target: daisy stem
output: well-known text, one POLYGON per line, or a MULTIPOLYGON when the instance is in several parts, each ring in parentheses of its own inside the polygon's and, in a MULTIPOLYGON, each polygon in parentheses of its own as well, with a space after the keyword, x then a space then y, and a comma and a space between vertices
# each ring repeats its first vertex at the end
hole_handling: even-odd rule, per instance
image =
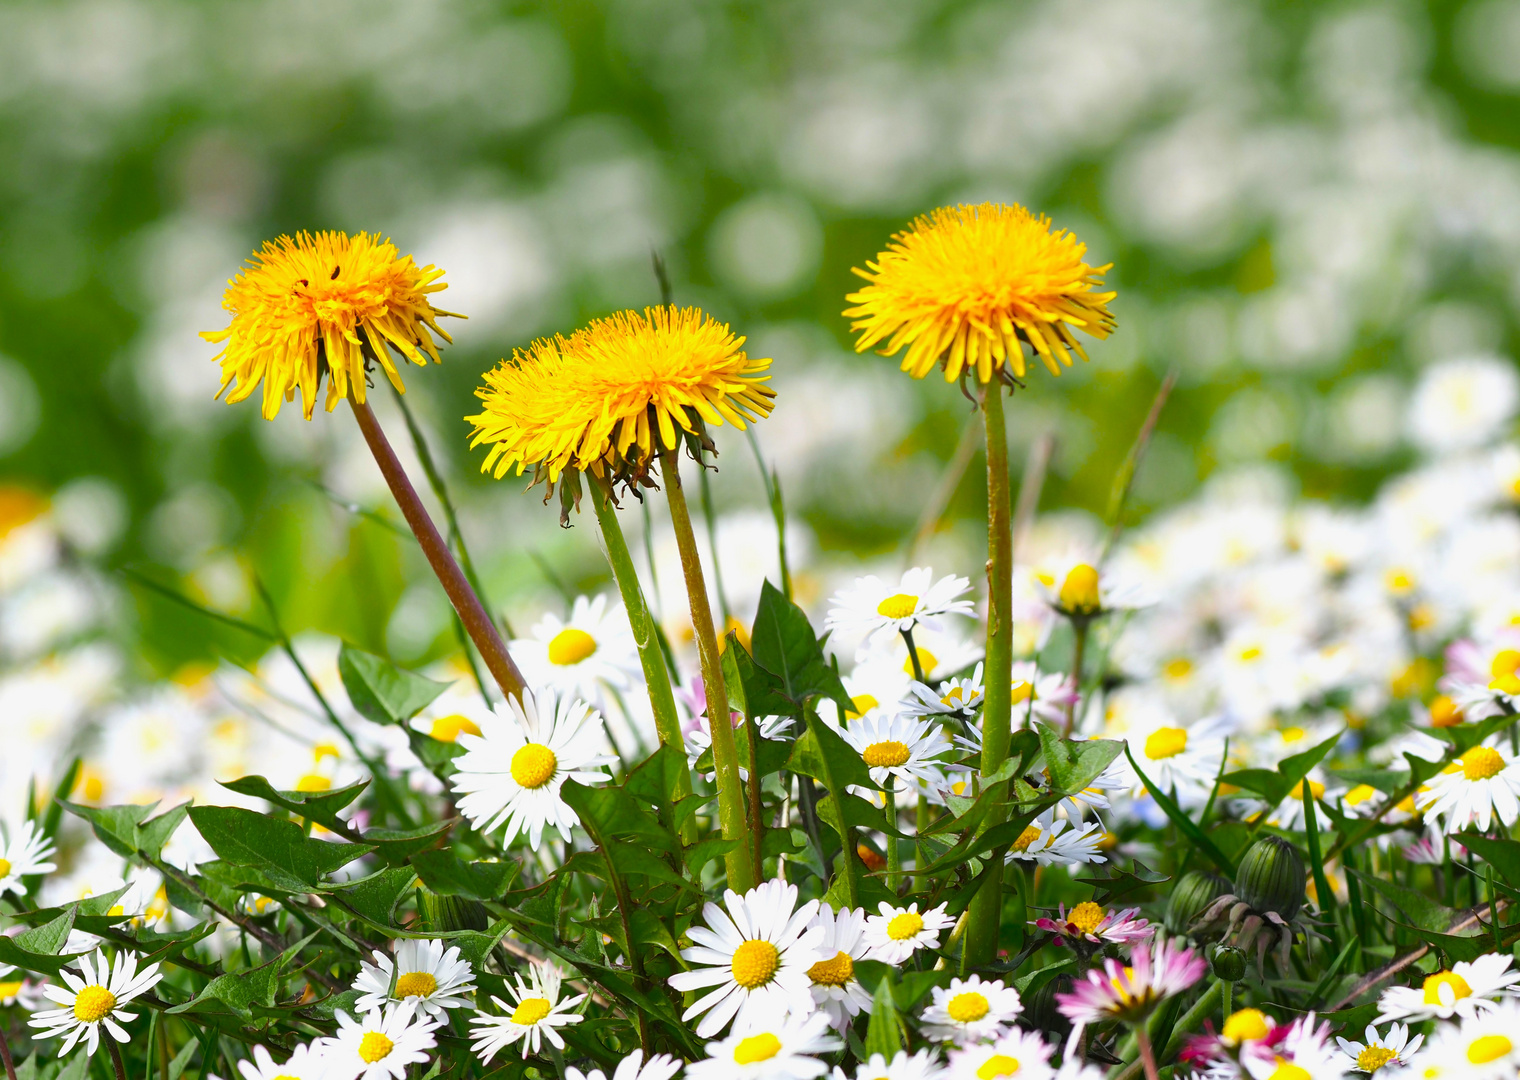
MULTIPOLYGON (((893 831, 888 831, 884 835, 886 862, 887 886, 895 895, 899 892, 901 885, 901 858, 898 845, 898 839, 893 831)), ((895 828, 897 824, 896 802, 897 786, 897 778, 889 776, 889 782, 885 795, 885 816, 888 824, 895 828)))
MULTIPOLYGON (((1012 533, 1006 426, 1001 384, 995 381, 983 387, 981 397, 985 434, 988 494, 989 577, 988 618, 983 715, 983 744, 979 770, 984 778, 994 773, 1007 758, 1011 739, 1012 593, 1012 533)), ((991 962, 996 952, 1002 908, 1002 873, 991 873, 970 904, 962 967, 964 971, 991 962)), ((988 814, 985 827, 992 827, 1002 820, 1001 813, 988 814)), ((993 786, 1003 792, 1007 789, 1005 780, 993 786)), ((994 803, 1002 798, 1000 794, 993 794, 994 803)))
POLYGON ((365 440, 400 509, 465 628, 502 692, 508 697, 519 697, 525 688, 523 677, 508 653, 505 642, 434 524, 395 454, 369 404, 357 402, 350 396, 350 404, 365 440))
POLYGON ((16 1080, 16 1074, 10 1049, 4 1033, 4 1027, 0 1024, 0 1062, 3 1062, 7 1080, 16 1080))
POLYGON ((127 1080, 125 1068, 118 1044, 115 1039, 108 1035, 105 1039, 115 1073, 116 1080, 127 1080))
MULTIPOLYGON (((920 870, 928 865, 927 851, 921 839, 925 831, 931 825, 931 813, 929 801, 926 796, 920 795, 918 799, 915 824, 915 862, 920 870)), ((930 884, 927 877, 921 877, 915 885, 919 891, 927 890, 930 884)))
POLYGON ((1086 648, 1090 619, 1084 616, 1072 617, 1073 630, 1072 681, 1073 698, 1067 703, 1063 737, 1070 737, 1074 726, 1076 706, 1081 689, 1086 648))
POLYGON ((1147 1080, 1158 1080, 1158 1071, 1152 1046, 1144 1024, 1140 1023, 1135 1025, 1134 1030, 1141 1060, 1147 1080))
MULTIPOLYGON (((681 762, 675 780, 674 800, 692 794, 693 787, 669 672, 655 625, 644 596, 630 550, 608 493, 594 477, 588 477, 591 494, 607 557, 617 583, 637 646, 658 736, 662 745, 670 748, 681 762)), ((685 843, 695 842, 695 824, 688 818, 690 836, 682 836, 685 843)))
POLYGON ((927 682, 920 655, 915 644, 911 627, 899 631, 906 645, 914 677, 917 682, 927 685, 927 682))
POLYGON ((1226 981, 1220 979, 1222 1009, 1223 1019, 1227 1021, 1232 1013, 1232 995, 1233 985, 1226 981))
POLYGON ((669 448, 661 452, 661 471, 685 579, 694 633, 697 643, 709 719, 719 807, 719 817, 725 839, 740 841, 725 857, 728 887, 742 895, 755 886, 749 848, 749 834, 736 745, 729 717, 729 705, 708 595, 679 471, 679 450, 669 448))

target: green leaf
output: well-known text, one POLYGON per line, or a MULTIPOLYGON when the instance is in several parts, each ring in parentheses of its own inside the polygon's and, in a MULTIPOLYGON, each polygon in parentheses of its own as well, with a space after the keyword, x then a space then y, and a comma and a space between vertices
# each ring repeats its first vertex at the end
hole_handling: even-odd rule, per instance
POLYGON ((780 701, 749 699, 754 715, 793 714, 810 700, 821 696, 837 701, 842 713, 849 706, 849 699, 835 665, 829 663, 805 613, 767 580, 763 586, 751 637, 754 664, 779 680, 780 686, 769 696, 780 701))
POLYGON ((59 804, 75 815, 89 822, 96 836, 109 850, 125 858, 135 857, 141 850, 149 860, 159 860, 163 846, 184 820, 189 804, 180 805, 151 820, 146 819, 158 803, 101 807, 84 806, 59 798, 59 804))
POLYGON ((629 839, 652 848, 678 855, 682 850, 675 834, 661 824, 647 806, 621 787, 612 784, 584 785, 569 779, 560 789, 561 797, 576 813, 588 833, 600 833, 608 838, 629 839))
POLYGON ((835 797, 830 793, 816 803, 817 816, 842 838, 847 834, 843 831, 845 826, 889 833, 900 838, 913 838, 889 821, 883 809, 857 795, 845 793, 842 800, 846 820, 841 823, 835 797))
POLYGON ((367 779, 338 789, 322 792, 281 791, 274 788, 263 776, 253 775, 220 782, 222 786, 237 793, 262 799, 299 817, 322 824, 330 829, 349 829, 348 824, 338 813, 355 800, 370 783, 367 779))
MULTIPOLYGON (((742 841, 720 838, 702 840, 684 849, 683 855, 687 866, 694 879, 699 879, 703 867, 712 859, 722 857, 739 846, 742 841)), ((765 838, 768 843, 772 836, 782 835, 778 830, 769 830, 765 838)))
POLYGON ((499 900, 515 880, 520 870, 520 864, 513 862, 464 861, 447 848, 443 850, 419 852, 411 857, 411 865, 428 889, 440 895, 456 896, 483 902, 493 902, 499 900))
POLYGON ((72 956, 59 956, 75 923, 78 905, 69 905, 60 915, 43 925, 26 931, 14 937, 0 936, 0 964, 9 965, 37 973, 54 976, 72 960, 72 956))
POLYGON ((344 686, 355 709, 366 718, 379 724, 403 724, 438 697, 449 684, 435 681, 398 668, 383 659, 344 643, 339 653, 339 670, 344 686))
POLYGON ((1382 895, 1391 903, 1418 929, 1430 932, 1445 934, 1459 918, 1458 912, 1421 893, 1349 866, 1348 871, 1356 876, 1359 881, 1382 895))
POLYGON ((1476 833, 1468 832, 1456 837, 1456 841, 1479 855, 1512 886, 1520 887, 1520 843, 1513 840, 1490 838, 1476 833))
POLYGON ((252 1006, 256 1004, 266 1008, 273 1008, 278 978, 278 960, 253 969, 214 977, 194 999, 166 1010, 170 1014, 199 1013, 231 1013, 246 1019, 252 1019, 252 1006))
POLYGON ((866 1055, 880 1053, 889 1063, 904 1044, 903 1024, 892 993, 892 977, 889 972, 877 983, 865 1041, 866 1055))
POLYGON ((1225 774, 1221 781, 1258 794, 1271 806, 1276 806, 1296 792, 1306 776, 1337 745, 1344 732, 1337 733, 1306 751, 1283 759, 1276 770, 1258 769, 1245 769, 1225 774))
POLYGON ((392 915, 398 902, 417 880, 418 874, 411 866, 388 868, 331 893, 341 898, 345 904, 376 925, 383 927, 393 927, 392 915))
POLYGON ((822 721, 808 724, 806 729, 793 744, 787 768, 814 778, 827 787, 831 769, 833 781, 841 786, 857 786, 880 790, 879 786, 871 779, 869 771, 860 754, 853 748, 832 728, 822 721))
POLYGON ((376 829, 365 832, 362 837, 364 843, 375 847, 378 855, 388 863, 395 865, 404 864, 412 855, 437 846, 438 838, 449 831, 458 819, 431 822, 414 828, 397 830, 387 829, 376 829))
POLYGON ((1155 785, 1140 768, 1126 745, 1125 753, 1137 775, 1148 792, 1167 816, 1190 841, 1211 860, 1222 873, 1233 880, 1235 872, 1235 865, 1169 796, 1155 785))
POLYGON ((1394 793, 1407 782, 1402 772, 1386 768, 1342 768, 1330 770, 1331 774, 1348 782, 1353 785, 1366 785, 1372 787, 1386 795, 1394 793))
POLYGON ((1085 789, 1123 752, 1125 745, 1121 740, 1070 740, 1061 738, 1055 730, 1044 724, 1038 724, 1038 735, 1053 789, 1064 795, 1074 794, 1085 789))
POLYGON ((189 809, 192 821, 205 840, 224 861, 234 865, 254 868, 273 882, 290 891, 310 891, 321 883, 326 876, 350 862, 374 850, 370 845, 328 842, 307 837, 296 824, 237 807, 203 806, 189 809))
POLYGON ((461 955, 477 969, 482 968, 495 947, 512 928, 512 921, 508 919, 500 919, 485 931, 464 931, 453 934, 449 939, 452 944, 459 947, 461 955))

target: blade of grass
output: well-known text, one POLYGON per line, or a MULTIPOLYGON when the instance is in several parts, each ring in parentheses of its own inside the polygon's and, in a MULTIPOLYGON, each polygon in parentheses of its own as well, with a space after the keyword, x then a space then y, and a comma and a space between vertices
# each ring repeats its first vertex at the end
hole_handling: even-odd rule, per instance
POLYGON ((160 583, 129 567, 122 567, 117 571, 132 583, 147 589, 210 619, 227 625, 268 642, 280 641, 279 635, 256 625, 218 611, 203 605, 171 587, 160 583))
POLYGON ((1153 783, 1140 768, 1126 743, 1125 753, 1132 767, 1144 786, 1166 815, 1197 848, 1205 853, 1225 875, 1234 878, 1235 865, 1182 810, 1170 797, 1153 783))
POLYGON ((1123 514, 1135 477, 1147 451, 1160 415, 1178 379, 1178 369, 1174 366, 1166 375, 1153 401, 1150 409, 1114 481, 1108 508, 1110 530, 1099 558, 1099 567, 1104 563, 1123 530, 1123 514))

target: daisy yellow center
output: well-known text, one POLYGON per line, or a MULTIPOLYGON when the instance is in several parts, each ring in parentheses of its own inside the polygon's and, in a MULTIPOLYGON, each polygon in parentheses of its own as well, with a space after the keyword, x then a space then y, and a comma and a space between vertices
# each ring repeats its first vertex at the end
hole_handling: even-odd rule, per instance
POLYGON ((1488 1034, 1475 1039, 1469 1046, 1466 1052, 1467 1059, 1474 1065, 1486 1064, 1508 1055, 1513 1051, 1514 1045, 1507 1036, 1496 1034, 1488 1034))
POLYGON ((547 999, 539 997, 530 997, 521 1001, 514 1010, 510 1019, 512 1023, 522 1026, 532 1026, 543 1020, 551 1010, 551 1004, 547 999))
POLYGON ((1012 846, 1015 851, 1026 852, 1029 848, 1041 835, 1041 828, 1032 825, 1025 828, 1012 846))
POLYGON ((541 788, 553 778, 558 764, 557 759, 552 750, 542 744, 528 743, 515 752, 511 761, 510 769, 513 779, 522 787, 528 789, 541 788))
POLYGON ((866 765, 873 768, 880 767, 888 768, 900 766, 909 760, 910 750, 904 743, 894 740, 886 740, 870 744, 863 750, 862 757, 866 765))
POLYGON ((846 717, 857 717, 862 716, 879 705, 879 701, 875 696, 868 694, 860 694, 851 698, 851 708, 846 710, 846 717))
POLYGON ((434 721, 430 733, 432 738, 444 742, 455 742, 460 734, 468 733, 477 736, 482 734, 481 730, 475 722, 462 714, 451 714, 434 721))
POLYGON ((1265 1014, 1258 1009, 1248 1008, 1236 1011, 1226 1019, 1221 1033, 1223 1038, 1237 1044, 1248 1041, 1256 1041, 1267 1038, 1270 1026, 1265 1014))
POLYGON ((1502 756, 1494 749, 1480 746, 1468 751, 1462 758, 1462 770, 1465 778, 1471 781, 1477 781, 1489 779, 1504 769, 1505 762, 1502 756))
POLYGON ((1185 729, 1176 727, 1160 727, 1146 738, 1144 749, 1147 757, 1153 760, 1160 760, 1172 757, 1185 751, 1188 741, 1188 734, 1185 729))
POLYGON ((1012 1076, 1020 1070, 1020 1062, 1014 1057, 1003 1054, 994 1054, 981 1064, 975 1072, 979 1080, 996 1080, 996 1078, 1012 1076))
POLYGON ((1278 1056, 1275 1060, 1276 1067, 1267 1080, 1311 1080, 1311 1075, 1307 1070, 1278 1056))
POLYGON ((1179 657, 1168 661, 1163 667, 1162 671, 1164 676, 1169 679, 1175 681, 1184 679, 1191 674, 1193 667, 1192 661, 1184 657, 1179 657))
POLYGON ((1464 978, 1451 971, 1442 971, 1426 977, 1423 983, 1423 1002, 1428 1005, 1441 1005, 1440 989, 1444 986, 1451 988, 1455 1001, 1471 996, 1472 992, 1471 988, 1464 978))
POLYGON ((1375 1046, 1367 1046, 1357 1055, 1356 1066, 1359 1070, 1370 1074, 1381 1068, 1397 1057, 1396 1053, 1387 1047, 1375 1046))
POLYGON ((776 1035, 767 1032, 747 1037, 740 1041, 734 1051, 733 1057, 736 1064, 745 1065, 772 1059, 782 1050, 782 1043, 776 1035))
POLYGON ((952 1020, 958 1023, 973 1023, 982 1019, 990 1012, 990 1004, 987 998, 979 992, 966 991, 953 996, 947 1006, 947 1013, 952 1020))
POLYGON ((1366 802, 1374 797, 1378 790, 1367 784, 1360 784, 1347 791, 1343 797, 1343 801, 1349 806, 1355 806, 1366 802))
POLYGON ((366 1064, 373 1064, 386 1058, 394 1048, 394 1042, 383 1033, 370 1031, 363 1034, 358 1050, 359 1055, 366 1064))
POLYGON ((1011 688, 1011 704, 1018 704, 1028 701, 1032 697, 1037 698, 1032 684, 1027 681, 1016 681, 1011 688))
POLYGON ((1502 677, 1516 674, 1520 669, 1520 650, 1512 649, 1503 649, 1496 653, 1491 662, 1491 677, 1497 679, 1502 677))
POLYGON ((734 952, 731 969, 735 982, 747 989, 753 989, 768 983, 780 966, 781 959, 779 951, 771 942, 757 939, 743 942, 734 952))
POLYGON ((301 776, 297 781, 296 790, 303 792, 313 793, 327 791, 331 786, 331 780, 323 775, 315 773, 311 773, 301 776))
POLYGON ((1429 710, 1432 726, 1438 728, 1448 728, 1460 725, 1464 721, 1460 708, 1453 699, 1446 695, 1437 695, 1431 702, 1429 710))
POLYGON ((1105 914, 1101 906, 1091 901, 1086 901, 1077 905, 1067 913, 1067 922, 1085 935, 1092 933, 1102 921, 1105 914))
POLYGON ((12 863, 4 858, 0 858, 0 880, 10 875, 12 868, 12 863))
POLYGON ((1136 1000, 1135 996, 1132 992, 1133 988, 1132 984, 1134 975, 1133 967, 1127 965, 1122 968, 1121 977, 1111 977, 1109 981, 1119 1000, 1126 1003, 1136 1000))
POLYGON ((73 1005, 73 1012, 76 1019, 85 1023, 97 1023, 109 1014, 116 1004, 116 996, 107 988, 97 985, 88 985, 79 992, 73 1005))
POLYGON ((924 929, 924 920, 920 914, 910 911, 897 914, 890 919, 887 926, 887 935, 891 940, 900 941, 911 939, 924 929))
POLYGON ((414 997, 425 997, 433 993, 437 988, 437 982, 434 976, 427 972, 410 972, 400 976, 397 980, 395 990, 395 996, 398 1000, 414 997))
POLYGON ((16 980, 14 981, 0 981, 0 1003, 17 996, 24 984, 22 980, 16 980))
POLYGON ((911 617, 918 608, 919 596, 900 593, 888 597, 880 602, 877 607, 878 614, 885 618, 898 620, 911 617))
POLYGON ((560 631, 551 641, 548 646, 548 658, 551 663, 561 666, 567 666, 577 664, 592 656, 597 650, 596 640, 588 633, 583 630, 571 627, 560 631))
POLYGON ((288 1074, 279 1074, 273 1080, 301 1080, 301 1078, 288 1074))
POLYGON ((807 974, 814 984, 829 986, 843 986, 854 977, 854 965, 852 956, 840 950, 832 959, 817 962, 809 968, 807 974))
MULTIPOLYGON (((939 665, 939 661, 936 655, 929 650, 921 647, 915 647, 920 666, 927 677, 933 673, 939 665)), ((910 655, 905 661, 903 667, 904 673, 914 675, 913 659, 910 655)))
POLYGON ((1062 607, 1069 611, 1082 612, 1096 612, 1100 607, 1099 584, 1099 572, 1092 566, 1085 564, 1079 564, 1068 573, 1059 593, 1059 600, 1062 607))

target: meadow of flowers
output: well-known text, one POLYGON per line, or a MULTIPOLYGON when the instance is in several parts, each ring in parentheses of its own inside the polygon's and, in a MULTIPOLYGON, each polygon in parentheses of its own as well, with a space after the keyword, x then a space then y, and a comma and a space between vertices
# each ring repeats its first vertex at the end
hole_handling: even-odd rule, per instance
MULTIPOLYGON (((8 798, 0 856, 0 1055, 9 1079, 374 1080, 450 1076, 638 1080, 1152 1079, 1328 1080, 1353 1073, 1494 1079, 1520 1074, 1520 924, 1508 909, 1520 891, 1520 732, 1520 446, 1508 440, 1520 393, 1511 365, 1474 358, 1430 366, 1411 407, 1419 459, 1358 510, 1292 499, 1269 471, 1235 470, 1185 504, 1125 529, 1124 507, 1173 383, 1164 384, 1115 474, 1107 528, 1088 533, 1041 518, 1042 456, 1010 473, 1005 400, 1058 395, 1086 340, 1124 334, 1122 310, 1078 237, 1015 205, 935 210, 889 238, 841 305, 856 343, 973 410, 986 447, 986 565, 865 567, 805 596, 809 554, 789 545, 786 500, 760 440, 789 397, 741 333, 665 292, 664 302, 531 342, 482 376, 478 409, 453 432, 490 476, 543 493, 543 513, 596 535, 616 588, 518 626, 485 595, 444 479, 407 407, 448 354, 447 268, 420 266, 378 235, 300 234, 265 245, 228 283, 225 326, 207 329, 206 393, 269 418, 296 408, 313 424, 357 424, 406 526, 455 613, 455 654, 416 672, 332 637, 287 634, 272 596, 242 615, 147 576, 107 576, 91 557, 103 527, 84 504, 0 488, 0 789, 8 798), (195 666, 123 692, 129 660, 99 632, 129 588, 153 593, 195 621, 255 642, 256 661, 195 666), (718 427, 751 436, 767 518, 724 540, 707 496, 706 470, 738 464, 714 454, 718 427), (645 514, 668 519, 681 581, 659 580, 645 514), (408 422, 388 432, 370 402, 392 396, 408 422)), ((926 536, 943 512, 930 489, 899 494, 927 507, 926 536)))

